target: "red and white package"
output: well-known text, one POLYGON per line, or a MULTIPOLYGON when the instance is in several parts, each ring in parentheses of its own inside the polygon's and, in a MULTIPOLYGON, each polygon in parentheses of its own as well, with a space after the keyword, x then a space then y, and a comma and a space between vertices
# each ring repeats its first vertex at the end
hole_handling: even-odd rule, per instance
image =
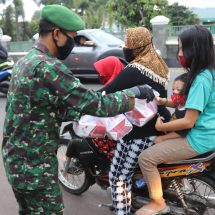
POLYGON ((157 112, 157 105, 155 100, 151 101, 152 102, 147 103, 145 99, 135 99, 135 106, 133 110, 125 113, 125 115, 130 122, 135 125, 139 127, 141 127, 143 126, 155 116, 157 112))
POLYGON ((83 115, 78 122, 73 123, 73 129, 76 134, 77 135, 81 137, 85 137, 100 138, 104 138, 106 134, 106 122, 108 118, 97 117, 89 115, 83 115))
POLYGON ((109 117, 108 119, 108 123, 106 129, 107 136, 111 139, 116 140, 122 139, 122 138, 130 132, 133 128, 132 124, 128 121, 124 114, 121 114, 114 117, 109 117))
POLYGON ((97 117, 89 115, 86 115, 82 116, 78 122, 73 123, 73 129, 76 135, 81 136, 79 137, 99 138, 103 138, 107 136, 108 137, 113 140, 118 140, 122 138, 131 131, 133 127, 132 125, 123 114, 122 114, 112 117, 97 117))

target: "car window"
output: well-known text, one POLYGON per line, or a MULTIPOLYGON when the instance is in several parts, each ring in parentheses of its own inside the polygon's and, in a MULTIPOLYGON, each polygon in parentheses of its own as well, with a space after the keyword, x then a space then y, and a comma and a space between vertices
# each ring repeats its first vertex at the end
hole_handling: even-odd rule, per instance
POLYGON ((74 39, 75 41, 75 45, 78 46, 83 46, 84 43, 89 40, 88 38, 82 35, 78 36, 77 35, 74 39))
POLYGON ((93 31, 95 32, 90 32, 91 36, 95 38, 97 42, 98 41, 100 42, 98 43, 103 43, 109 46, 119 46, 123 45, 124 42, 118 38, 114 36, 103 31, 93 31))

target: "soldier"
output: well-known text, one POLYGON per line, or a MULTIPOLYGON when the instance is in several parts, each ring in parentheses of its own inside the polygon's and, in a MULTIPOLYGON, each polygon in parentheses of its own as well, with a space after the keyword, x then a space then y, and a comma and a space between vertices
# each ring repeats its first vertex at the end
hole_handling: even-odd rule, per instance
POLYGON ((88 114, 98 116, 112 116, 132 109, 134 105, 134 97, 145 98, 152 100, 154 96, 151 89, 144 87, 136 87, 112 94, 102 96, 102 93, 86 89, 72 74, 66 66, 58 59, 63 60, 69 55, 74 45, 74 39, 77 31, 84 28, 84 23, 79 16, 64 6, 56 5, 48 5, 42 8, 39 30, 40 37, 38 43, 30 50, 28 54, 18 61, 14 67, 6 107, 6 117, 4 126, 2 150, 6 174, 11 185, 19 206, 19 214, 63 214, 63 203, 61 194, 58 183, 58 165, 56 156, 57 144, 59 136, 59 132, 62 121, 78 120, 82 114, 88 114))

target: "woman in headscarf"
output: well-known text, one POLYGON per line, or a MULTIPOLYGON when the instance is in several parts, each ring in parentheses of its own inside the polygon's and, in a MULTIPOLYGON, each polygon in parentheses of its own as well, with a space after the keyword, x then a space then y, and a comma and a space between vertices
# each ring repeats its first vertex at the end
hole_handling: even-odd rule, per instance
POLYGON ((99 79, 101 84, 104 84, 104 86, 108 85, 109 83, 115 79, 115 78, 119 73, 119 72, 123 70, 124 66, 122 62, 120 61, 118 57, 114 56, 109 56, 94 63, 94 66, 96 70, 99 74, 99 79))
MULTIPOLYGON (((114 80, 117 75, 123 70, 124 66, 124 65, 117 56, 109 56, 107 57, 102 59, 94 63, 95 70, 98 72, 99 82, 105 86, 109 84, 112 80, 114 80)), ((102 139, 104 138, 93 138, 92 141, 97 148, 98 148, 100 153, 104 154, 109 160, 112 160, 116 146, 116 141, 112 140, 108 138, 102 139)))
MULTIPOLYGON (((138 27, 126 29, 125 46, 123 50, 125 58, 129 63, 118 75, 115 79, 99 91, 106 91, 107 94, 135 86, 147 84, 160 93, 160 97, 167 97, 167 91, 166 89, 168 81, 168 67, 162 59, 157 53, 152 44, 152 36, 149 30, 143 27, 138 27)), ((131 205, 131 180, 134 172, 137 166, 139 154, 145 149, 152 145, 153 143, 150 137, 162 134, 156 130, 155 127, 157 116, 142 127, 138 127, 134 126, 133 130, 126 136, 122 140, 118 141, 114 156, 112 162, 109 174, 109 178, 111 189, 113 206, 117 215, 127 215, 130 213, 131 205)), ((158 109, 159 114, 164 117, 167 122, 170 118, 170 114, 165 106, 159 106, 158 109)))

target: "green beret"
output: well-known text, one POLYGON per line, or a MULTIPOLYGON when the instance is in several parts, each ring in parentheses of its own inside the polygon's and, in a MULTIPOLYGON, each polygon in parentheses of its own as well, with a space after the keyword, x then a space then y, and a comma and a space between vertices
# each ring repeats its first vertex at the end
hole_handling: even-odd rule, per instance
POLYGON ((41 19, 42 19, 46 20, 62 29, 69 31, 76 31, 84 29, 84 21, 74 12, 66 7, 61 5, 54 4, 52 5, 47 5, 42 8, 41 15, 41 19))

